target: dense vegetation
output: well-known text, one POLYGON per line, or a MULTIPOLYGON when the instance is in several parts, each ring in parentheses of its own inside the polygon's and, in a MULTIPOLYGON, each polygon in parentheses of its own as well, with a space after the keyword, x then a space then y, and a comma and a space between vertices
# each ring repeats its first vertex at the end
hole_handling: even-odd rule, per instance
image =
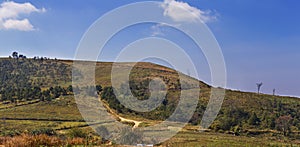
POLYGON ((223 104, 223 106, 217 118, 214 122, 211 127, 213 130, 222 132, 225 131, 231 131, 237 135, 243 134, 252 135, 256 135, 266 133, 276 133, 271 130, 277 130, 281 132, 284 136, 292 136, 298 138, 300 137, 299 134, 300 125, 299 123, 300 117, 299 113, 300 109, 299 110, 300 103, 298 98, 281 97, 266 95, 251 93, 247 93, 232 91, 227 91, 226 98, 223 104))
MULTIPOLYGON (((293 136, 299 138, 300 121, 300 101, 296 98, 281 97, 251 93, 246 93, 235 91, 227 91, 227 93, 222 107, 217 118, 211 126, 210 128, 214 131, 231 133, 237 135, 256 135, 275 132, 271 130, 277 130, 286 136, 293 136)), ((130 115, 135 115, 154 120, 165 120, 173 113, 174 109, 177 105, 178 92, 174 91, 170 91, 167 95, 167 97, 159 107, 153 111, 145 113, 135 112, 124 107, 117 99, 113 92, 112 87, 105 87, 101 97, 109 103, 110 107, 114 109, 119 113, 130 115)), ((196 110, 190 122, 192 125, 199 125, 207 103, 207 97, 203 94, 202 94, 196 110)))
MULTIPOLYGON (((300 100, 297 98, 260 94, 228 90, 226 90, 225 98, 221 109, 217 118, 211 126, 210 129, 213 131, 230 133, 237 135, 257 135, 267 133, 275 133, 275 134, 299 138, 300 122, 300 100)), ((131 93, 139 99, 147 99, 150 94, 148 89, 150 80, 156 78, 161 78, 166 84, 168 90, 166 96, 161 105, 151 112, 144 113, 138 112, 125 108, 117 99, 113 91, 113 87, 109 86, 104 87, 101 97, 114 109, 119 113, 131 116, 136 116, 152 120, 165 120, 172 114, 178 103, 180 94, 180 90, 188 90, 196 87, 188 80, 195 80, 190 78, 185 80, 180 85, 178 78, 178 74, 167 68, 163 71, 161 67, 151 68, 144 68, 150 66, 144 63, 144 67, 138 65, 132 69, 129 82, 131 93)), ((190 122, 192 125, 199 125, 209 99, 211 87, 200 81, 201 92, 200 90, 200 96, 197 108, 190 122)), ((120 96, 126 98, 126 94, 120 96)))
POLYGON ((39 99, 43 101, 48 100, 59 97, 61 95, 67 95, 69 91, 66 90, 70 90, 61 86, 65 84, 71 80, 71 68, 65 64, 54 60, 42 59, 35 59, 18 58, 14 59, 1 59, 0 64, 0 101, 8 101, 15 102, 17 101, 39 99))

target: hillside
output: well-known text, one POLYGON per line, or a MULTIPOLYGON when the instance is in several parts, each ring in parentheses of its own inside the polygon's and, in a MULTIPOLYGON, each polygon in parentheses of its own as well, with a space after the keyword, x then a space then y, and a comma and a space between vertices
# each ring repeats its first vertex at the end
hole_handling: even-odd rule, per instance
MULTIPOLYGON (((21 131, 33 129, 35 126, 44 127, 48 127, 57 129, 68 128, 67 122, 73 122, 77 125, 85 125, 81 116, 77 109, 73 96, 71 87, 72 81, 72 61, 62 60, 18 59, 0 59, 0 102, 0 117, 5 118, 8 124, 14 124, 8 128, 2 124, 1 129, 2 135, 5 130, 15 129, 21 131), (28 125, 13 122, 18 119, 28 124, 28 120, 33 120, 37 119, 47 121, 54 121, 50 123, 31 123, 28 125)), ((292 139, 300 139, 299 131, 300 127, 300 99, 289 97, 276 96, 237 91, 226 90, 226 95, 220 112, 217 118, 211 126, 211 132, 227 133, 236 135, 251 136, 267 134, 271 136, 286 136, 292 139)), ((167 86, 167 97, 159 107, 152 111, 148 112, 136 112, 126 108, 120 104, 113 93, 110 80, 111 76, 112 63, 108 62, 98 62, 96 68, 96 84, 102 87, 100 94, 102 100, 106 102, 111 109, 124 118, 143 120, 150 125, 158 121, 164 120, 170 116, 176 108, 181 90, 189 90, 195 88, 195 82, 200 84, 201 91, 197 108, 190 122, 191 125, 199 125, 210 96, 210 86, 202 82, 184 75, 183 85, 179 85, 179 73, 170 68, 150 63, 139 63, 135 65, 130 75, 130 86, 132 93, 140 99, 147 99, 150 95, 148 87, 150 81, 155 78, 159 78, 163 80, 167 86)), ((118 63, 118 69, 127 68, 129 63, 118 63)), ((78 76, 83 77, 79 72, 78 76)), ((86 87, 87 91, 90 88, 86 87)))

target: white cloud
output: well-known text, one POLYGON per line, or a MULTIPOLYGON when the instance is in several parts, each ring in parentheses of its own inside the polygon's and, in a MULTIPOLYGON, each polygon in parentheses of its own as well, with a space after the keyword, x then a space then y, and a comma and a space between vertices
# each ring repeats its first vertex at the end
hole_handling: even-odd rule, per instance
POLYGON ((164 10, 164 16, 168 16, 169 17, 173 20, 177 22, 194 22, 198 20, 199 20, 205 23, 208 22, 215 20, 216 20, 216 16, 211 15, 211 11, 210 10, 206 11, 201 10, 195 7, 190 6, 188 3, 176 1, 174 0, 164 0, 163 4, 161 6, 164 10))
POLYGON ((21 31, 30 31, 34 30, 34 28, 31 23, 30 23, 28 19, 18 20, 13 19, 9 19, 7 20, 3 23, 3 27, 8 30, 9 29, 13 29, 21 31))
POLYGON ((27 2, 25 3, 18 3, 11 1, 6 1, 0 4, 0 29, 4 29, 7 30, 12 29, 22 31, 30 31, 34 30, 34 27, 33 26, 27 18, 24 18, 24 15, 28 15, 34 12, 41 13, 45 12, 47 10, 44 8, 39 9, 32 5, 32 4, 27 2))

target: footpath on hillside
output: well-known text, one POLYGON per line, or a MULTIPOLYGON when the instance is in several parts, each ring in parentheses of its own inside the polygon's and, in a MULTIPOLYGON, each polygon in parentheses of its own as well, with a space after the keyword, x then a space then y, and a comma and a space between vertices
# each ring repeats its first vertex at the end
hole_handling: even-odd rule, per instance
POLYGON ((102 102, 104 106, 110 114, 111 114, 118 120, 120 120, 120 122, 134 123, 133 129, 134 128, 136 128, 143 122, 139 121, 138 121, 130 119, 125 118, 120 116, 110 108, 108 104, 100 98, 99 98, 101 102, 102 102))

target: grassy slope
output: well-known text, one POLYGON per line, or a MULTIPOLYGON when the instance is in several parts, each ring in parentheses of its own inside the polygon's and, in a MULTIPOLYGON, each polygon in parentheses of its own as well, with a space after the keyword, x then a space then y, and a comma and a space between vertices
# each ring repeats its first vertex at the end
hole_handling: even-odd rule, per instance
POLYGON ((20 106, 20 107, 4 109, 0 110, 0 118, 2 118, 0 125, 1 130, 18 130, 22 131, 27 130, 31 130, 44 127, 49 127, 55 129, 61 129, 61 128, 73 126, 85 124, 82 118, 80 113, 77 108, 77 106, 73 97, 68 96, 66 97, 60 97, 60 98, 50 102, 40 102, 35 104, 20 106), (6 117, 8 119, 2 119, 6 117), (16 120, 21 119, 23 120, 16 120))
POLYGON ((268 146, 299 146, 300 143, 299 140, 291 140, 286 138, 284 139, 279 139, 275 137, 267 137, 269 136, 261 137, 253 137, 239 136, 235 136, 227 134, 215 133, 210 133, 208 132, 202 133, 187 131, 188 132, 183 131, 174 136, 173 138, 162 144, 163 146, 182 147, 204 147, 202 146, 209 147, 223 147, 227 146, 234 147, 239 147, 268 146))
MULTIPOLYGON (((259 95, 254 93, 226 90, 226 95, 221 112, 233 107, 237 107, 249 112, 255 112, 260 118, 276 113, 280 113, 284 114, 295 113, 295 117, 300 117, 296 114, 300 112, 300 100, 296 98, 265 95, 263 94, 259 95), (282 104, 283 109, 289 109, 289 111, 277 111, 272 107, 276 107, 273 100, 282 104)), ((72 97, 65 97, 51 102, 42 102, 34 104, 26 105, 14 108, 4 109, 0 110, 0 117, 21 118, 36 118, 51 119, 74 120, 82 120, 81 116, 72 97)), ((248 145, 242 142, 248 142, 254 145, 271 145, 272 143, 280 145, 278 141, 271 140, 263 144, 259 143, 262 141, 254 141, 247 137, 234 137, 231 135, 225 135, 210 133, 212 134, 195 134, 190 131, 186 132, 182 132, 165 144, 172 144, 172 142, 177 142, 176 144, 180 146, 180 144, 185 145, 194 145, 198 143, 202 143, 208 146, 213 146, 224 143, 231 144, 238 143, 237 146, 241 146, 248 145), (187 140, 187 138, 194 138, 194 141, 187 140), (186 144, 187 141, 191 144, 186 144)), ((172 83, 175 83, 178 76, 174 70, 161 66, 149 63, 138 63, 135 67, 131 78, 138 78, 143 79, 142 76, 158 77, 170 79, 168 85, 172 87, 172 83)), ((82 122, 64 122, 42 121, 28 121, 24 120, 20 121, 8 120, 2 120, 1 126, 1 130, 6 129, 19 129, 23 130, 36 128, 39 127, 51 127, 57 129, 70 126, 82 125, 82 122)), ((97 63, 96 72, 96 83, 105 86, 110 86, 110 74, 112 63, 106 62, 97 63)), ((202 82, 200 82, 201 88, 202 88, 200 100, 205 106, 209 97, 209 86, 202 82)), ((63 64, 68 65, 67 70, 71 70, 72 61, 61 60, 57 61, 53 61, 44 62, 44 64, 49 64, 52 62, 58 62, 58 64, 63 64)), ((47 84, 47 86, 52 84, 65 86, 71 84, 70 76, 68 78, 62 81, 57 81, 54 83, 47 84)), ((126 63, 119 65, 126 67, 126 63)), ((0 60, 12 60, 10 59, 0 59, 0 60)), ((32 79, 36 78, 33 74, 32 79)), ((46 69, 37 69, 41 71, 46 69)), ((195 79, 187 78, 189 80, 193 80, 195 79)), ((45 81, 49 81, 46 77, 45 81)), ((130 116, 134 118, 138 116, 130 116)), ((222 114, 218 115, 222 117, 222 114)))

